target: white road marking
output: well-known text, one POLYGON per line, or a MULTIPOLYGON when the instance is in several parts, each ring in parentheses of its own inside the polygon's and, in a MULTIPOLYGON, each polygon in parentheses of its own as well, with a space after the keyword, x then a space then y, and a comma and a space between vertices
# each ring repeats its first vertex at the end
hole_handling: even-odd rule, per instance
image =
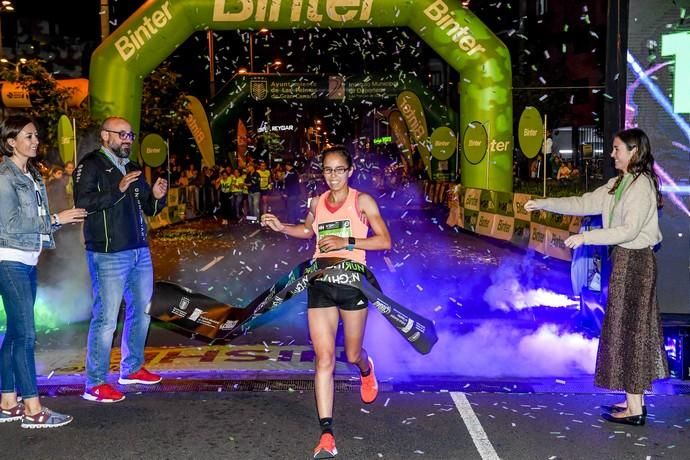
POLYGON ((483 460, 500 460, 500 458, 492 445, 480 423, 465 394, 458 392, 451 392, 450 395, 467 428, 472 439, 482 459, 483 460))

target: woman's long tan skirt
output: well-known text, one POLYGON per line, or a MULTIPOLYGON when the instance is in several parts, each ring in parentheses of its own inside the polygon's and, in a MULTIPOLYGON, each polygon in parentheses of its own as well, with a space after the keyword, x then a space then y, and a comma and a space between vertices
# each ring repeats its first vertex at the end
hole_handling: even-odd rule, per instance
POLYGON ((668 365, 663 343, 663 335, 656 293, 657 265, 653 251, 649 248, 637 250, 616 246, 612 253, 612 273, 610 279, 607 305, 598 349, 595 373, 595 384, 600 387, 636 394, 640 394, 651 388, 652 381, 669 377, 668 365))

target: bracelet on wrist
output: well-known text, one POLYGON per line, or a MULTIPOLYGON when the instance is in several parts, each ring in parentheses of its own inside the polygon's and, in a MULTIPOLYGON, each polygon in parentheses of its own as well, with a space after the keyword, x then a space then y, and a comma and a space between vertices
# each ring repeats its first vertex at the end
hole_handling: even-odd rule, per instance
POLYGON ((57 213, 56 213, 52 215, 52 216, 54 220, 54 225, 57 226, 61 226, 61 223, 57 213))

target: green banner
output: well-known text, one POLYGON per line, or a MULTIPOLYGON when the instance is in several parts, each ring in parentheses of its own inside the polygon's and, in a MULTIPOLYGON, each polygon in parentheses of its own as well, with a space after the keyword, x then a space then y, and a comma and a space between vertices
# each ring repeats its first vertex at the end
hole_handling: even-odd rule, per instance
POLYGON ((389 115, 388 119, 393 139, 398 146, 409 167, 413 167, 413 153, 408 130, 401 113, 397 110, 392 110, 389 115))
POLYGON ((59 154, 64 165, 69 161, 73 161, 76 165, 76 141, 71 120, 65 115, 61 115, 58 121, 58 142, 59 154))
POLYGON ((188 101, 187 108, 190 112, 185 121, 191 132, 199 149, 203 160, 203 164, 210 167, 215 166, 215 158, 210 127, 204 107, 196 97, 192 96, 187 96, 188 101))
POLYGON ((100 44, 93 54, 91 61, 89 90, 92 117, 98 121, 115 114, 129 120, 135 133, 139 131, 143 79, 196 31, 205 29, 218 30, 257 29, 265 26, 273 30, 408 27, 430 46, 433 50, 462 76, 458 86, 461 107, 460 126, 466 126, 470 121, 477 120, 488 126, 490 162, 486 157, 476 166, 462 159, 462 180, 466 186, 486 186, 493 190, 512 191, 512 79, 510 55, 506 46, 468 9, 457 0, 338 0, 283 1, 279 0, 148 0, 100 44))
POLYGON ((431 139, 431 146, 432 144, 431 152, 432 156, 438 160, 447 160, 452 157, 456 150, 457 144, 457 139, 455 134, 449 127, 439 127, 432 132, 431 139))
POLYGON ((166 142, 159 134, 150 134, 145 137, 141 143, 141 155, 145 164, 153 168, 157 168, 165 162, 168 154, 168 147, 166 142))
POLYGON ((518 133, 518 137, 520 148, 525 156, 530 159, 536 157, 542 147, 544 136, 544 127, 541 115, 536 107, 527 106, 521 115, 519 122, 518 133))
POLYGON ((423 162, 425 169, 431 178, 431 149, 430 142, 427 141, 428 137, 428 132, 426 118, 422 104, 416 94, 410 91, 403 91, 396 98, 397 105, 406 123, 411 136, 412 140, 416 145, 423 162))
POLYGON ((465 129, 463 140, 463 147, 464 157, 466 161, 473 165, 478 165, 484 158, 486 154, 488 146, 488 134, 483 124, 478 122, 471 122, 465 129))

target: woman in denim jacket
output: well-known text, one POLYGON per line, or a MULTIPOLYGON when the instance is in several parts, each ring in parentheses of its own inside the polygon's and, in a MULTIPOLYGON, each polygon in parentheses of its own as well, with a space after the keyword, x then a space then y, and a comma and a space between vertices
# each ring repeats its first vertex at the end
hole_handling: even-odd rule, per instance
POLYGON ((35 331, 33 311, 37 288, 36 267, 40 253, 43 248, 53 249, 55 245, 52 232, 64 224, 84 221, 85 209, 69 209, 49 216, 45 185, 39 173, 29 160, 36 156, 39 141, 36 126, 30 118, 22 115, 14 115, 0 121, 0 151, 4 158, 0 165, 0 293, 7 318, 6 331, 0 351, 0 376, 1 386, 0 423, 21 420, 23 428, 50 428, 62 426, 72 421, 72 416, 56 413, 41 405, 38 396, 34 354, 35 331), (23 398, 22 402, 18 401, 17 389, 23 398))

